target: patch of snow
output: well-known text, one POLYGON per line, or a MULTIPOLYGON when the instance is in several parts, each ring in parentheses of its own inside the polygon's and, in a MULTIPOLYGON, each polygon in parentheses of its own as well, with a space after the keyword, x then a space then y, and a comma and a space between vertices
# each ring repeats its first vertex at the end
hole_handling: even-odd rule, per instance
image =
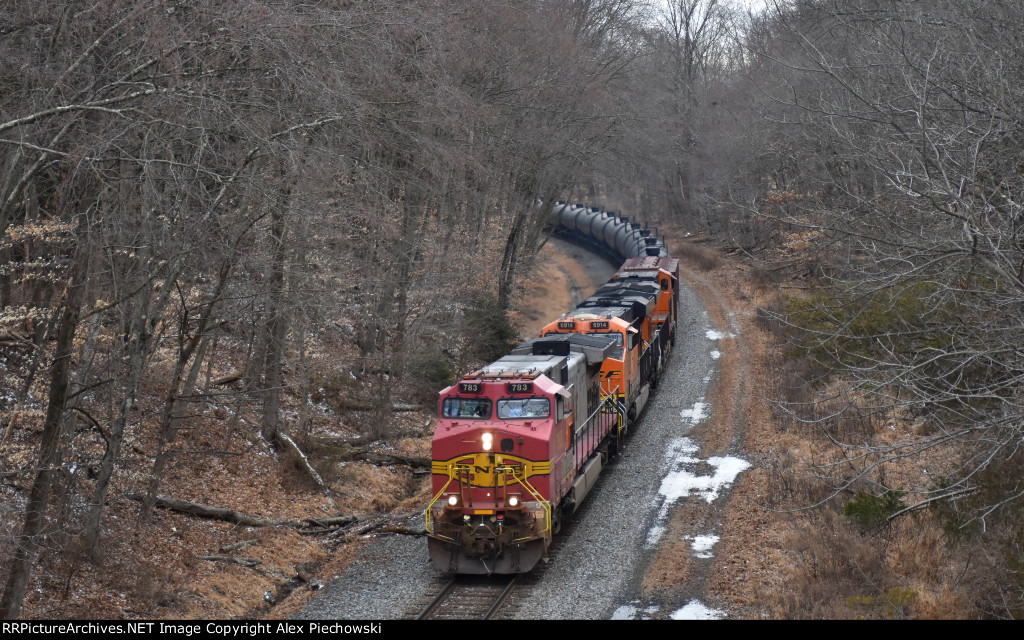
POLYGON ((700 495, 710 504, 717 498, 720 490, 731 485, 740 473, 752 465, 741 458, 715 456, 703 461, 715 469, 713 474, 708 476, 697 475, 693 470, 701 460, 693 455, 698 451, 698 447, 690 438, 682 437, 670 443, 665 455, 671 469, 662 480, 659 490, 661 505, 655 525, 649 530, 646 542, 648 548, 655 546, 665 531, 664 523, 673 504, 680 499, 692 495, 700 495))
POLYGON ((712 350, 710 354, 710 355, 713 360, 717 360, 721 356, 721 352, 717 350, 712 350))
POLYGON ((716 331, 712 329, 708 329, 706 332, 706 337, 710 340, 719 340, 725 338, 734 338, 736 334, 728 333, 724 333, 716 331))
POLYGON ((648 606, 641 612, 636 605, 639 604, 635 600, 632 604, 622 605, 616 609, 611 618, 613 620, 648 620, 659 611, 659 607, 655 605, 648 606))
MULTIPOLYGON (((701 494, 709 504, 717 498, 719 490, 730 485, 741 472, 751 465, 747 461, 734 457, 722 457, 716 456, 706 459, 707 463, 715 468, 714 474, 710 476, 699 476, 684 468, 678 469, 669 473, 663 480, 659 491, 668 502, 673 502, 683 497, 693 494, 701 494)), ((700 461, 695 458, 679 458, 678 465, 694 465, 700 461)))
POLYGON ((712 620, 724 618, 724 612, 714 609, 708 607, 696 600, 691 600, 687 605, 673 613, 670 617, 674 620, 712 620))
POLYGON ((653 548, 658 542, 667 528, 661 524, 654 524, 648 532, 646 543, 645 541, 646 548, 653 548))
POLYGON ((673 440, 668 446, 665 453, 666 461, 672 464, 680 460, 690 460, 690 455, 697 452, 699 448, 690 438, 683 437, 673 440))
POLYGON ((611 618, 613 620, 633 620, 637 610, 636 608, 630 605, 622 605, 616 609, 611 618))
POLYGON ((702 402, 696 402, 693 407, 689 409, 685 409, 680 412, 680 416, 684 419, 689 421, 694 424, 698 424, 707 418, 707 413, 705 409, 707 405, 702 402))
POLYGON ((710 558, 714 556, 711 552, 713 546, 720 540, 719 536, 713 535, 699 535, 691 538, 685 537, 691 541, 691 547, 695 557, 702 558, 710 558))

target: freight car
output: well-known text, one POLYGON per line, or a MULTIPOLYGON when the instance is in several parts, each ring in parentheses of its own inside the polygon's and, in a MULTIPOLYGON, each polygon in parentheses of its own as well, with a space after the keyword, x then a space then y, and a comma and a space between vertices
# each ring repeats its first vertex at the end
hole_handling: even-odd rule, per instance
POLYGON ((552 214, 560 231, 626 261, 613 278, 573 311, 545 326, 541 336, 516 348, 510 353, 440 392, 438 424, 432 442, 432 498, 426 510, 429 555, 437 568, 453 574, 527 573, 544 555, 563 521, 577 509, 644 406, 656 384, 675 339, 679 290, 678 264, 655 234, 619 216, 597 209, 558 203, 552 214))

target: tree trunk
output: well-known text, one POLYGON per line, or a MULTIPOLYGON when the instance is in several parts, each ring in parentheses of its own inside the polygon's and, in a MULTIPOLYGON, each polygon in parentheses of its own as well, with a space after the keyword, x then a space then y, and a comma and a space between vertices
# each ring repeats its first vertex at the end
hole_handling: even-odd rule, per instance
POLYGON ((285 338, 287 331, 285 273, 285 209, 288 205, 288 195, 286 190, 282 190, 280 199, 272 212, 271 237, 273 245, 270 285, 270 314, 263 400, 263 413, 261 427, 261 434, 265 441, 271 442, 276 438, 280 422, 281 390, 283 382, 283 363, 285 338))
MULTIPOLYGON (((130 412, 134 406, 145 369, 145 363, 152 353, 157 325, 169 300, 173 282, 181 272, 185 262, 180 262, 173 266, 169 275, 165 280, 155 301, 151 302, 153 287, 152 283, 143 287, 132 306, 132 313, 128 328, 129 370, 126 390, 117 414, 111 426, 107 448, 101 461, 93 496, 89 509, 84 537, 84 550, 90 554, 95 553, 102 521, 102 512, 116 460, 120 455, 130 412)), ((84 378, 78 383, 84 384, 84 378)))
POLYGON ((515 271, 518 259, 520 247, 520 241, 525 221, 526 214, 521 210, 516 213, 511 229, 507 237, 498 284, 498 301, 503 310, 508 308, 515 276, 515 271))
MULTIPOLYGON (((151 478, 140 514, 140 522, 146 525, 149 521, 156 502, 156 496, 171 454, 167 447, 175 438, 184 402, 180 396, 184 393, 191 396, 200 371, 209 339, 207 332, 213 312, 222 296, 233 265, 235 253, 224 262, 218 277, 217 286, 213 294, 203 308, 194 334, 186 339, 187 322, 183 321, 180 329, 178 354, 172 379, 164 404, 164 411, 161 418, 160 437, 151 478), (194 353, 196 357, 185 383, 185 389, 181 390, 185 368, 194 353)), ((187 319, 187 309, 182 308, 183 320, 187 319)), ((173 281, 167 281, 165 288, 174 286, 173 281)))
POLYGON ((114 463, 120 453, 128 416, 134 404, 140 384, 149 347, 148 315, 150 306, 151 287, 145 287, 134 306, 130 332, 133 339, 130 344, 128 383, 117 414, 110 428, 109 442, 101 462, 96 481, 93 498, 89 508, 84 536, 84 550, 90 554, 94 553, 98 541, 103 507, 114 468, 114 463))
POLYGON ((38 541, 45 523, 46 510, 54 475, 60 463, 60 449, 63 414, 67 400, 74 335, 79 321, 81 304, 88 277, 89 256, 87 251, 82 251, 75 259, 74 269, 58 331, 50 379, 50 390, 39 455, 38 470, 26 507, 24 524, 18 540, 7 583, 0 604, 0 619, 14 619, 20 615, 26 589, 38 546, 38 541))

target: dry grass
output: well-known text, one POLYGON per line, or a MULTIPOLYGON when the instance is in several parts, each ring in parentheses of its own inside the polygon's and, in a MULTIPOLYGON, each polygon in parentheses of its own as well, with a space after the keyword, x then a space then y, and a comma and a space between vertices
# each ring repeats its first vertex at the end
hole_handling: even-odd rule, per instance
POLYGON ((353 510, 357 509, 361 512, 389 512, 403 499, 416 490, 412 474, 408 468, 390 467, 379 467, 368 463, 358 462, 345 463, 339 472, 335 483, 343 494, 343 503, 353 510))
MULTIPOLYGON (((862 529, 843 508, 852 503, 855 491, 877 496, 881 487, 925 486, 954 469, 959 453, 954 446, 935 447, 918 456, 881 461, 884 449, 919 442, 929 430, 911 415, 867 409, 856 391, 845 388, 843 379, 832 379, 808 358, 785 350, 776 359, 766 392, 777 399, 772 417, 781 446, 765 459, 770 475, 765 481, 764 507, 776 510, 773 520, 787 528, 779 549, 792 560, 783 573, 781 594, 765 594, 761 603, 777 617, 842 619, 851 618, 888 619, 899 618, 960 619, 989 616, 994 608, 980 603, 994 600, 1008 576, 998 559, 1008 557, 999 547, 998 536, 960 540, 949 535, 948 522, 938 511, 924 511, 904 516, 881 528, 862 529), (865 468, 870 470, 857 483, 836 495, 831 488, 865 468)), ((769 322, 758 325, 777 339, 785 333, 769 322)), ((903 494, 904 504, 911 504, 922 496, 903 494)))
POLYGON ((721 259, 717 250, 694 242, 687 241, 674 244, 675 256, 692 267, 705 272, 713 270, 721 264, 721 259))
POLYGON ((967 568, 968 554, 963 554, 951 545, 941 526, 932 515, 926 513, 899 521, 883 535, 866 536, 835 509, 825 508, 796 518, 784 542, 794 559, 794 569, 778 607, 782 617, 839 619, 854 618, 890 619, 894 618, 961 619, 978 616, 965 589, 957 587, 957 582, 967 568))
POLYGON ((773 289, 783 280, 779 270, 776 270, 754 267, 749 270, 749 281, 754 288, 760 290, 768 290, 773 289))

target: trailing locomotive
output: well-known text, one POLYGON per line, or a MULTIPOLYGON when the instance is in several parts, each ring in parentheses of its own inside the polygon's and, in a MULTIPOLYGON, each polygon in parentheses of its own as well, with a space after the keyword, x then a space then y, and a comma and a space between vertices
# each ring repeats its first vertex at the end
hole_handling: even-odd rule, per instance
POLYGON ((544 555, 563 520, 578 508, 630 426, 640 414, 657 382, 675 339, 679 285, 678 264, 655 234, 613 213, 558 202, 552 214, 560 232, 626 261, 612 279, 568 314, 546 325, 540 337, 530 340, 497 361, 466 376, 440 393, 438 424, 432 442, 432 499, 425 510, 429 552, 436 568, 453 574, 527 573, 544 555))

